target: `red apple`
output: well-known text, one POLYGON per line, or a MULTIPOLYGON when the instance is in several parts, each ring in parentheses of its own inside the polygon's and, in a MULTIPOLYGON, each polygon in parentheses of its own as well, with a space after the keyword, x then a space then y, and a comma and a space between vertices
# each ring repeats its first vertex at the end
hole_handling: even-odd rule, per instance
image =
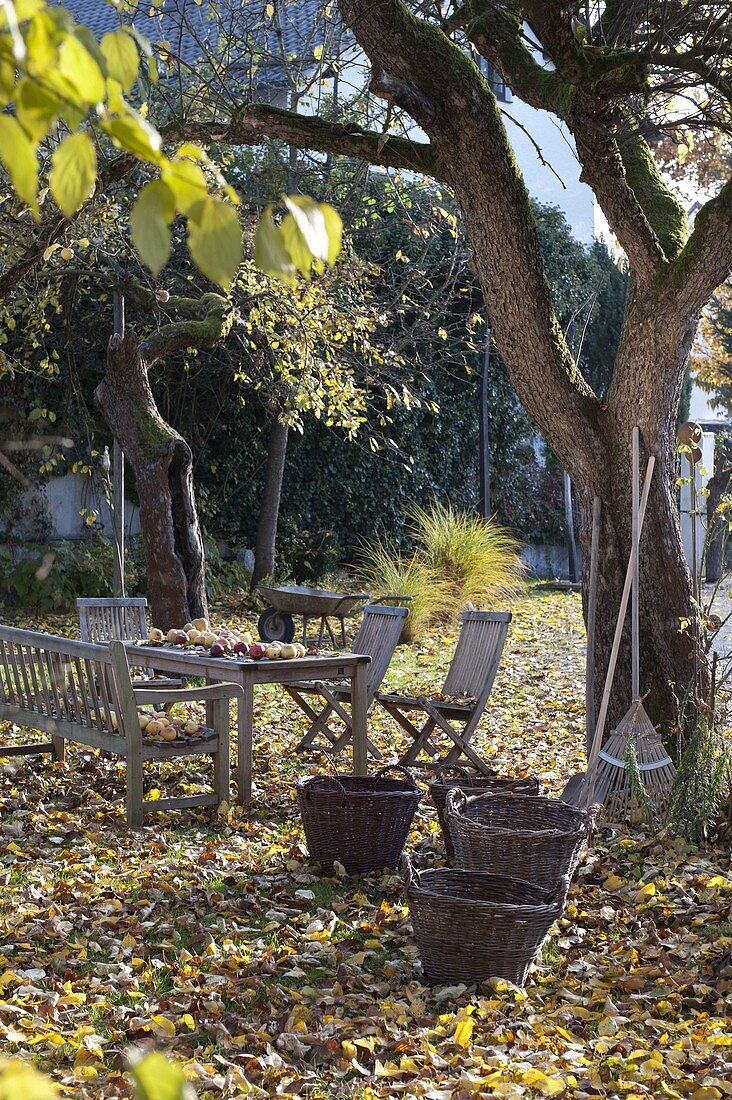
POLYGON ((218 658, 225 656, 225 651, 223 646, 217 642, 212 645, 210 651, 211 657, 218 658))
POLYGON ((175 635, 174 644, 182 646, 187 645, 189 641, 187 634, 182 631, 175 635))
POLYGON ((249 648, 248 656, 255 660, 259 660, 265 656, 265 648, 262 644, 255 642, 249 648))
POLYGON ((237 641, 233 647, 233 652, 238 655, 247 656, 249 651, 249 647, 246 642, 242 641, 237 641))

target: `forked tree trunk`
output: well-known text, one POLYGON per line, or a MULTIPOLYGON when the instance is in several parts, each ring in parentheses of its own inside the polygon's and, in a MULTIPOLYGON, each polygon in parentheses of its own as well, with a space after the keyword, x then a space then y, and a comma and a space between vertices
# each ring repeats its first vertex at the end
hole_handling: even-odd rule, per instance
POLYGON ((185 440, 161 418, 153 397, 140 342, 133 331, 128 330, 124 337, 113 336, 109 343, 106 374, 95 393, 95 400, 135 474, 153 620, 156 625, 167 629, 184 625, 189 619, 208 615, 204 579, 205 557, 196 508, 192 475, 192 454, 185 440))
POLYGON ((273 575, 275 566, 277 529, 289 431, 288 425, 276 419, 272 424, 268 441, 266 469, 258 522, 255 555, 255 565, 252 581, 253 585, 264 579, 273 575))
MULTIPOLYGON (((664 301, 635 301, 629 305, 601 437, 605 455, 600 463, 589 465, 576 453, 573 480, 581 500, 581 537, 583 553, 584 593, 586 599, 591 535, 592 499, 596 492, 602 501, 596 630, 596 700, 599 707, 631 546, 631 433, 637 423, 641 432, 641 478, 650 452, 657 458, 640 545, 640 646, 641 694, 647 694, 645 705, 650 716, 667 734, 677 726, 680 706, 702 672, 695 666, 694 641, 695 625, 690 572, 684 554, 680 528, 677 483, 678 469, 675 416, 693 324, 664 315, 664 301), (649 386, 649 363, 657 368, 663 355, 673 355, 667 370, 659 370, 656 377, 669 379, 670 392, 662 392, 662 382, 649 386), (691 630, 681 631, 682 620, 692 620, 691 630)), ((630 642, 629 613, 614 682, 616 687, 608 717, 608 730, 615 726, 630 702, 630 642)), ((693 708, 687 708, 685 722, 693 721, 693 708)))

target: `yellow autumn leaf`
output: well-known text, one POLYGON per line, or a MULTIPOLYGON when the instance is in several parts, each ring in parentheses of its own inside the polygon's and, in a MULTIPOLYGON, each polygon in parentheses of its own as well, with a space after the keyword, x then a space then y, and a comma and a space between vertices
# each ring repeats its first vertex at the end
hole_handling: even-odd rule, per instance
POLYGON ((469 1045, 472 1035, 474 1027, 474 1020, 469 1017, 458 1022, 453 1037, 455 1042, 459 1045, 465 1047, 469 1045))
POLYGON ((545 1096, 552 1097, 560 1095, 565 1089, 565 1084, 561 1078, 555 1077, 550 1077, 541 1071, 533 1068, 523 1072, 521 1078, 523 1083, 535 1089, 545 1096))
POLYGON ((176 1026, 170 1019, 160 1014, 152 1016, 151 1023, 151 1029, 155 1035, 164 1038, 173 1038, 176 1034, 176 1026))

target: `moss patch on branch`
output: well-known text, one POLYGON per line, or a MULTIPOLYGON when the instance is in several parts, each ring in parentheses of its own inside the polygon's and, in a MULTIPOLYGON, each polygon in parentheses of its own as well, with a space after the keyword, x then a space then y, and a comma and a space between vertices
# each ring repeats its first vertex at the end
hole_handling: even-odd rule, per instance
POLYGON ((618 145, 628 183, 661 245, 668 261, 673 261, 681 252, 687 240, 688 230, 686 215, 682 205, 669 190, 664 182, 646 141, 635 129, 635 123, 631 123, 633 130, 629 127, 626 133, 618 136, 618 145))

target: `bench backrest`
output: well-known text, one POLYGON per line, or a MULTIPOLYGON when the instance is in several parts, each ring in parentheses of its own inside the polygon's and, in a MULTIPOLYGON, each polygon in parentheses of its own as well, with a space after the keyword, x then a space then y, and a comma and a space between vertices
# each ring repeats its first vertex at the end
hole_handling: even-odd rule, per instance
POLYGON ((95 644, 106 643, 116 639, 129 641, 144 640, 148 638, 146 616, 147 600, 143 597, 137 598, 82 598, 75 600, 79 612, 80 630, 82 641, 95 644))
POLYGON ((465 611, 462 616, 462 625, 456 648, 447 675, 443 689, 444 695, 464 695, 480 700, 488 698, 500 661, 512 616, 510 612, 465 611))
POLYGON ((84 643, 40 632, 34 632, 0 625, 0 718, 98 747, 112 749, 122 741, 137 742, 140 736, 139 724, 129 720, 135 709, 133 688, 123 651, 114 658, 109 646, 84 643))
POLYGON ((365 606, 361 624, 350 649, 355 653, 368 655, 372 658, 368 668, 367 696, 371 699, 380 686, 388 668, 400 637, 404 622, 408 614, 408 609, 404 607, 391 607, 373 604, 365 606))

